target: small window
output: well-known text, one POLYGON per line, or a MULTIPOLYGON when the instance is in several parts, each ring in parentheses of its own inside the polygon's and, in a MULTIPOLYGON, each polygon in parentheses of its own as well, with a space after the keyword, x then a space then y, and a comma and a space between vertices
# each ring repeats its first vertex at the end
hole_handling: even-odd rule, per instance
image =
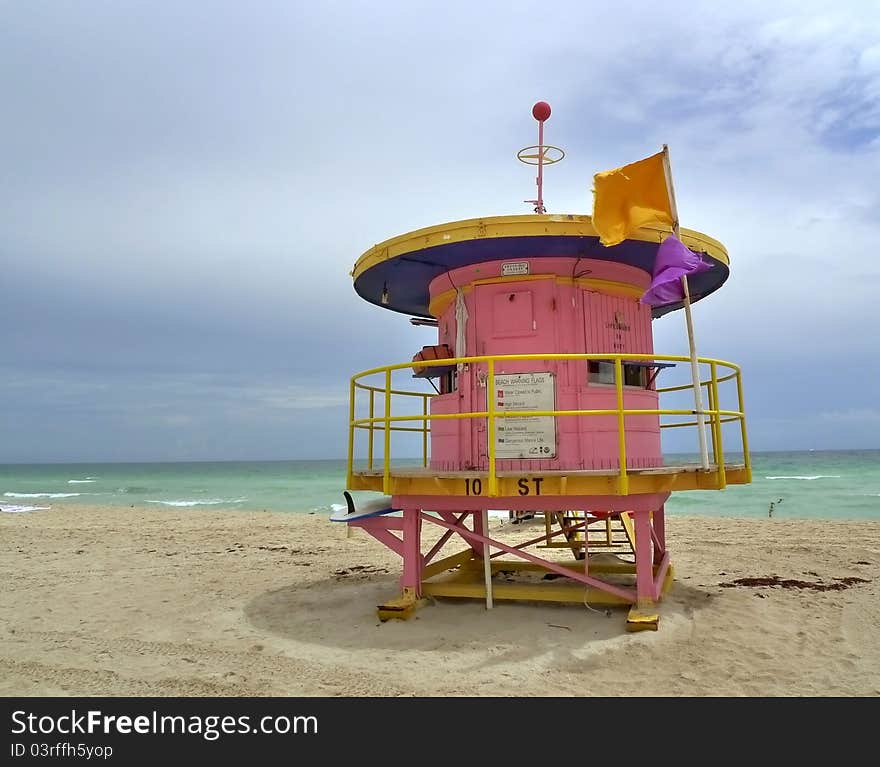
MULTIPOLYGON (((590 360, 588 364, 588 383, 615 385, 615 366, 613 362, 590 360)), ((647 368, 643 366, 624 363, 622 367, 623 373, 623 386, 646 388, 648 384, 647 373, 647 368)))
POLYGON ((642 366, 638 366, 623 364, 623 371, 624 385, 642 388, 647 388, 647 369, 642 366))
POLYGON ((458 378, 457 370, 453 370, 440 376, 440 394, 446 394, 454 392, 457 387, 457 376, 458 378))
POLYGON ((590 383, 608 384, 614 385, 615 381, 615 368, 614 363, 596 360, 588 360, 588 369, 589 372, 588 379, 590 383))

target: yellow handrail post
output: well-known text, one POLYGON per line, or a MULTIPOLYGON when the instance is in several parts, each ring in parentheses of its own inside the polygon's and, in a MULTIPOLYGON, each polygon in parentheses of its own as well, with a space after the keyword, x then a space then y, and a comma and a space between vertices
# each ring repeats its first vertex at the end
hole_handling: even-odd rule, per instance
POLYGON ((751 483, 752 477, 751 464, 749 450, 746 425, 743 391, 741 376, 741 372, 737 371, 736 379, 737 385, 738 403, 738 407, 740 415, 741 433, 742 444, 747 481, 751 483))
POLYGON ((619 468, 618 491, 620 495, 628 495, 628 478, 626 468, 625 420, 624 411, 623 389, 622 360, 619 355, 615 357, 615 381, 617 400, 618 432, 619 446, 619 468))
POLYGON ((368 459, 368 469, 373 470, 374 432, 374 400, 375 390, 371 388, 370 390, 369 409, 369 436, 368 459))
POLYGON ((490 358, 487 362, 487 386, 486 391, 488 420, 488 458, 489 462, 488 473, 488 485, 487 492, 489 497, 497 497, 497 481, 495 459, 496 455, 495 422, 495 376, 494 359, 490 358))
POLYGON ((427 417, 428 413, 428 409, 429 395, 423 395, 423 416, 425 416, 423 423, 423 467, 428 467, 428 424, 429 422, 427 417))
POLYGON ((715 416, 714 411, 717 409, 715 404, 714 393, 711 380, 706 382, 708 407, 708 411, 711 416, 711 436, 713 456, 713 460, 717 465, 718 461, 718 451, 716 438, 715 421, 715 416))
POLYGON ((354 439, 355 401, 355 378, 350 379, 350 393, 349 426, 348 457, 347 466, 346 489, 350 489, 352 484, 353 470, 354 439))
MULTIPOLYGON (((432 414, 430 404, 433 394, 392 388, 393 371, 411 369, 411 362, 376 368, 359 373, 350 379, 349 436, 346 488, 371 486, 391 496, 394 486, 391 469, 391 430, 422 434, 423 468, 430 466, 430 426, 435 420, 486 419, 488 472, 484 476, 483 490, 487 496, 499 497, 502 479, 498 470, 498 420, 512 415, 500 407, 496 396, 497 365, 508 361, 606 359, 613 362, 616 403, 600 409, 582 410, 537 410, 517 412, 518 417, 617 417, 619 467, 614 492, 619 495, 629 495, 630 487, 627 457, 626 419, 650 415, 683 417, 697 415, 693 409, 650 408, 626 407, 625 359, 684 361, 686 357, 654 354, 577 354, 573 353, 482 356, 467 357, 468 364, 486 363, 484 385, 486 389, 486 407, 480 411, 432 414), (371 475, 362 477, 360 471, 354 471, 355 447, 355 429, 368 430, 369 438, 367 461, 371 475), (410 415, 392 415, 393 395, 422 398, 421 414, 416 410, 410 415), (375 473, 375 430, 384 429, 384 447, 382 481, 375 473), (368 416, 356 417, 358 389, 369 391, 368 416), (384 385, 363 383, 366 376, 378 377, 384 373, 384 385), (384 393, 384 414, 377 417, 377 395, 384 393)), ((705 385, 708 408, 702 413, 711 419, 705 425, 710 427, 715 466, 712 486, 719 489, 727 486, 723 439, 723 425, 736 419, 740 421, 745 472, 733 466, 731 477, 735 484, 751 481, 752 472, 747 433, 741 371, 736 364, 713 358, 700 358, 699 362, 710 367, 711 376, 697 383, 701 390, 705 385), (736 377, 739 410, 722 409, 720 399, 720 384, 736 377)), ((657 388, 657 395, 694 388, 691 383, 678 386, 657 388)), ((696 422, 660 423, 660 429, 699 425, 699 418, 696 422)), ((566 476, 560 479, 561 494, 565 494, 566 476)), ((643 478, 635 477, 641 487, 643 478)))
POLYGON ((391 393, 391 368, 386 368, 385 385, 384 416, 384 436, 383 491, 386 495, 390 494, 390 425, 391 393))
POLYGON ((710 399, 712 403, 709 407, 712 411, 712 432, 714 457, 719 483, 719 489, 726 488, 726 475, 722 437, 720 409, 720 402, 717 377, 717 362, 711 361, 710 366, 711 374, 710 399))

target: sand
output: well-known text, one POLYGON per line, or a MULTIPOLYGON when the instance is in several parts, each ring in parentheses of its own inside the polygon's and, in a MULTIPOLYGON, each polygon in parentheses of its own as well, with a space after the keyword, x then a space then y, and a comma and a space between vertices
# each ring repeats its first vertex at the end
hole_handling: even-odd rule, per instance
MULTIPOLYGON (((397 592, 397 557, 360 531, 347 538, 345 527, 318 515, 70 506, 32 513, 0 514, 2 589, 0 593, 0 695, 13 696, 880 696, 880 644, 873 633, 880 624, 880 524, 673 517, 668 520, 668 538, 678 579, 660 607, 660 631, 626 633, 624 607, 607 613, 576 605, 499 603, 490 611, 475 601, 434 600, 409 621, 378 622, 374 607, 397 592), (720 587, 739 578, 774 576, 829 585, 851 577, 869 581, 830 591, 762 586, 720 587)), ((507 541, 538 533, 542 521, 514 525, 496 519, 494 532, 507 541)))

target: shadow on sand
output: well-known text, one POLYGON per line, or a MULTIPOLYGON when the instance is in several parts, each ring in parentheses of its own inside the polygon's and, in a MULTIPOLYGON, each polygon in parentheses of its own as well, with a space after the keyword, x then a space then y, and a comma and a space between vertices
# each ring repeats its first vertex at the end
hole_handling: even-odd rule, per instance
POLYGON ((660 605, 660 632, 627 633, 625 623, 627 608, 532 602, 496 602, 493 610, 487 610, 483 601, 464 599, 430 599, 408 621, 379 622, 375 607, 400 591, 395 575, 358 572, 308 584, 295 583, 260 594, 245 607, 246 616, 255 628, 285 639, 352 652, 370 650, 451 654, 461 651, 486 650, 492 659, 482 658, 481 663, 501 663, 551 653, 560 664, 574 658, 582 664, 584 651, 599 653, 631 638, 663 635, 685 626, 689 632, 695 611, 713 605, 708 592, 677 581, 660 605))

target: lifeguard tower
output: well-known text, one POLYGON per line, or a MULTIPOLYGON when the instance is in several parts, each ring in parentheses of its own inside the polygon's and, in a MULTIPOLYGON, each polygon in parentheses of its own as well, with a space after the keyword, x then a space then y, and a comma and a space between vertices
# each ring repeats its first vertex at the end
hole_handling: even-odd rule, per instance
MULTIPOLYGON (((375 502, 355 504, 347 493, 348 509, 332 516, 371 535, 402 557, 401 593, 377 608, 381 619, 408 617, 425 596, 479 598, 491 609, 496 599, 630 605, 627 629, 657 629, 657 603, 670 587, 673 575, 664 524, 664 505, 673 491, 714 490, 751 481, 740 368, 719 359, 655 354, 651 320, 684 307, 684 300, 653 307, 639 301, 652 282, 658 248, 669 229, 643 227, 614 247, 603 247, 588 215, 546 213, 543 198, 543 168, 562 159, 563 151, 543 143, 543 130, 551 108, 541 101, 532 109, 540 127, 538 145, 519 151, 519 159, 537 166, 537 197, 532 214, 479 218, 442 224, 396 236, 371 248, 357 260, 352 273, 356 293, 374 305, 410 316, 412 324, 436 327, 436 343, 423 347, 412 360, 360 372, 351 379, 347 488, 380 493, 375 502), (538 536, 515 545, 490 537, 489 509, 543 514, 545 526, 538 536), (660 434, 675 427, 696 429, 708 461, 664 460, 660 434), (658 385, 676 368, 698 373, 691 382, 665 387, 658 385), (415 443, 422 460, 407 460, 415 443), (670 408, 663 399, 691 399, 670 408)), ((690 302, 701 300, 722 286, 730 270, 724 245, 700 232, 682 229, 679 239, 713 267, 686 279, 690 302)))

